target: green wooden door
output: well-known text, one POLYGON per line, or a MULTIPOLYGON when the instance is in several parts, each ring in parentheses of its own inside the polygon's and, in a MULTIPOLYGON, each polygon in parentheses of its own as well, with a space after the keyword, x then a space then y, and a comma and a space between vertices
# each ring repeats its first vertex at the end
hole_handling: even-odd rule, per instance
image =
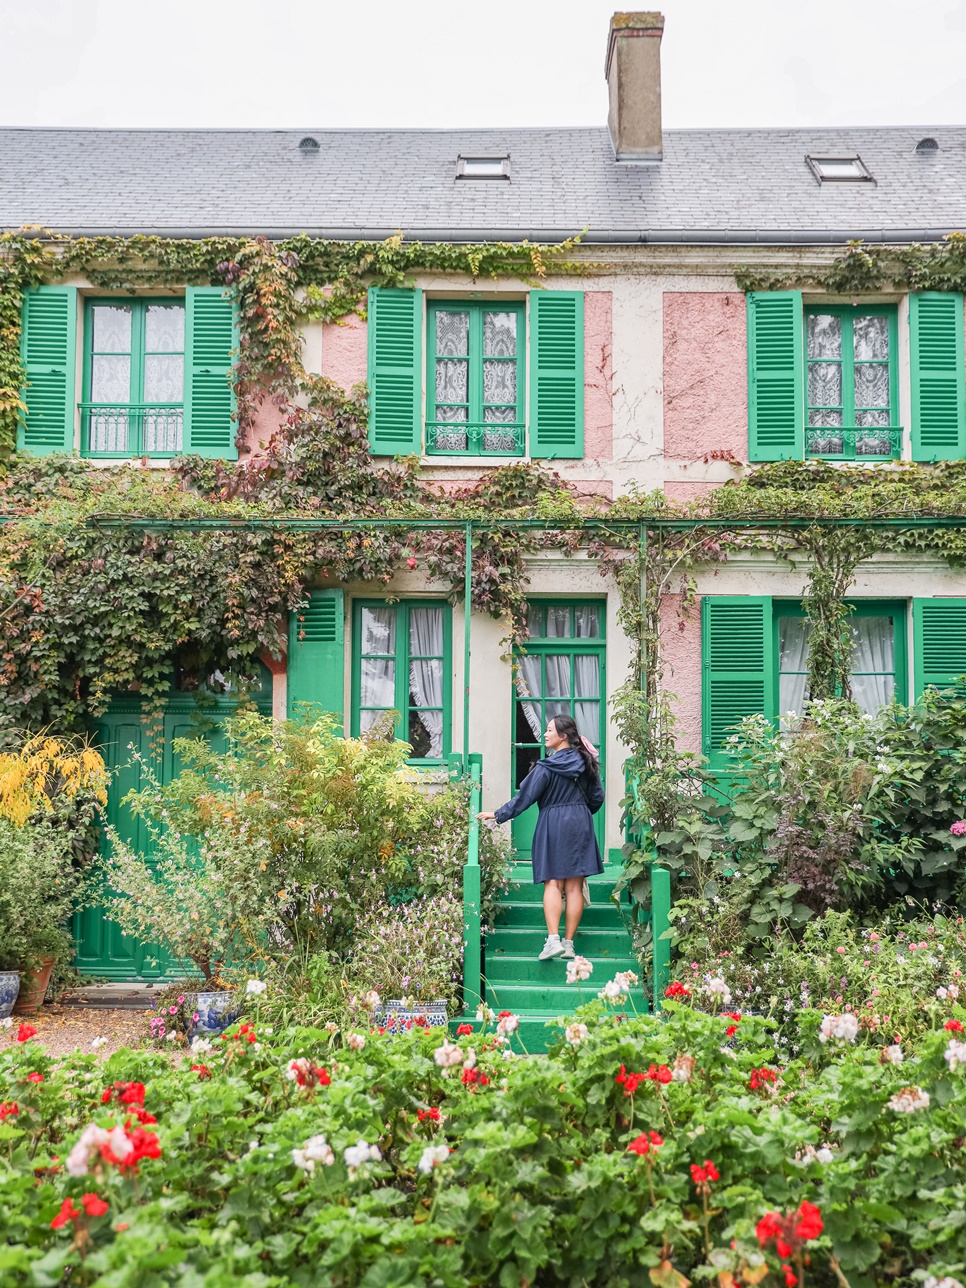
MULTIPOLYGON (((200 707, 192 692, 174 693, 163 716, 163 745, 153 752, 137 698, 115 698, 105 715, 96 723, 94 732, 110 774, 106 818, 126 841, 143 853, 150 853, 149 835, 142 821, 120 804, 129 791, 141 788, 144 775, 141 761, 149 764, 164 785, 181 773, 181 763, 173 748, 174 739, 207 736, 217 751, 222 749, 224 738, 219 722, 235 707, 230 697, 219 698, 213 706, 200 707)), ((80 973, 115 980, 157 979, 175 969, 157 944, 140 943, 124 935, 103 905, 94 905, 74 913, 72 928, 75 945, 75 966, 80 973)), ((264 714, 271 713, 271 674, 261 667, 262 688, 254 700, 264 714)))
MULTIPOLYGON (((535 601, 530 602, 529 621, 530 636, 525 653, 515 657, 515 680, 513 698, 512 791, 515 795, 531 765, 544 756, 543 736, 547 721, 559 713, 573 716, 581 732, 601 751, 601 772, 603 778, 606 723, 605 676, 605 606, 603 601, 535 601)), ((538 811, 533 807, 511 822, 512 836, 517 861, 529 861, 538 811)), ((604 809, 595 816, 595 827, 602 855, 604 851, 604 809)))

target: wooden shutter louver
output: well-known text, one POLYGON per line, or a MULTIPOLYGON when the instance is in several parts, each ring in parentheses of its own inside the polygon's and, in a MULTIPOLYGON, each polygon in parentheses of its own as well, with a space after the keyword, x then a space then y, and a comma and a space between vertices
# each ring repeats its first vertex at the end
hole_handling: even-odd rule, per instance
POLYGON ((39 455, 68 451, 74 449, 77 294, 76 287, 43 286, 26 290, 24 296, 22 322, 21 355, 27 382, 21 398, 26 405, 18 431, 18 447, 39 455))
POLYGON ((804 458, 803 320, 801 291, 776 292, 753 292, 748 295, 748 353, 749 461, 767 461, 804 458))
POLYGON ((955 681, 966 675, 966 598, 918 598, 913 600, 914 674, 915 697, 919 697, 929 684, 941 689, 953 685, 955 681))
POLYGON ((344 593, 342 588, 310 591, 306 604, 290 615, 287 678, 287 707, 290 719, 298 703, 312 703, 344 720, 344 593))
POLYGON ((370 288, 368 298, 368 379, 370 399, 369 439, 371 453, 378 455, 404 455, 421 452, 422 444, 421 420, 422 402, 421 363, 422 295, 421 291, 390 288, 370 288))
POLYGON ((963 295, 955 292, 927 292, 910 295, 911 396, 913 460, 930 461, 962 458, 966 453, 966 397, 964 391, 963 295))
POLYGON ((773 700, 773 666, 771 632, 771 600, 765 597, 705 597, 702 601, 703 713, 703 751, 714 768, 734 768, 733 759, 723 746, 743 717, 754 714, 771 715, 773 700))
POLYGON ((235 405, 232 384, 233 351, 237 345, 236 321, 233 303, 221 288, 188 287, 186 293, 186 361, 184 450, 206 458, 237 459, 237 448, 235 442, 236 426, 232 417, 235 405))
POLYGON ((581 292, 545 290, 531 293, 531 389, 530 456, 543 459, 581 459, 584 453, 584 298, 581 292))

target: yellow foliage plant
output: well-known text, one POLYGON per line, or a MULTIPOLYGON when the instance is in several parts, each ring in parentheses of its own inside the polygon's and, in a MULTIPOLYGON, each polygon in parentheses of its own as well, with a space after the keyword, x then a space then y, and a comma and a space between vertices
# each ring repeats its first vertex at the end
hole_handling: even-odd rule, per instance
POLYGON ((57 797, 73 800, 81 793, 93 795, 102 806, 106 804, 108 775, 104 761, 98 751, 84 738, 56 736, 43 732, 27 738, 17 750, 0 753, 0 818, 7 819, 16 826, 23 826, 38 812, 53 812, 57 797))

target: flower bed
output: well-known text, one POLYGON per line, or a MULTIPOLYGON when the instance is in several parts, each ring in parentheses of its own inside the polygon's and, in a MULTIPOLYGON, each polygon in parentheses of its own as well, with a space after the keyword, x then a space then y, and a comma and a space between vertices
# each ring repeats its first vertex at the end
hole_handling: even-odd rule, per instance
POLYGON ((360 1011, 356 1025, 268 1031, 255 1016, 215 1041, 197 1040, 181 1060, 148 1049, 52 1061, 21 1027, 0 1056, 0 1277, 5 1285, 82 1284, 401 1285, 633 1285, 685 1288, 686 1277, 720 1284, 859 1285, 964 1279, 963 1212, 966 1208, 966 1047, 959 1004, 912 1048, 813 1013, 802 1016, 802 1057, 780 1060, 768 1020, 695 1011, 683 989, 662 1018, 627 1015, 628 999, 618 981, 561 1023, 552 1053, 525 1059, 512 1014, 448 1040, 418 1024, 400 1036, 379 1033, 360 1011))

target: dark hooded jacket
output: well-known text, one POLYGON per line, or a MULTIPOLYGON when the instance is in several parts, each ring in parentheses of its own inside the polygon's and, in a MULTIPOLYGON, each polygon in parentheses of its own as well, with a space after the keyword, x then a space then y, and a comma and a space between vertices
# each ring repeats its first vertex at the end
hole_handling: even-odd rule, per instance
POLYGON ((495 812, 496 821, 503 823, 521 814, 534 803, 538 803, 539 815, 533 838, 532 857, 534 883, 602 873, 603 866, 591 816, 599 811, 604 801, 604 794, 599 780, 591 782, 581 755, 572 748, 563 748, 535 764, 525 778, 517 795, 495 812))

